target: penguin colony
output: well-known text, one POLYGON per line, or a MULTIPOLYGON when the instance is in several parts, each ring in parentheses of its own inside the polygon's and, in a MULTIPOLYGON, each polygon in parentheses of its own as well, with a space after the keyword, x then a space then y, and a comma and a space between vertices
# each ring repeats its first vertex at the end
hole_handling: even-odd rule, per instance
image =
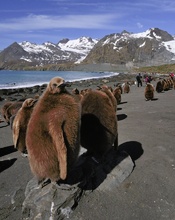
MULTIPOLYGON (((17 149, 21 152, 27 151, 31 171, 36 177, 39 184, 48 179, 54 182, 61 180, 65 180, 78 158, 80 147, 87 149, 87 153, 99 160, 103 158, 108 151, 113 147, 118 148, 118 137, 117 106, 122 102, 122 93, 130 93, 130 82, 122 84, 114 85, 114 88, 103 85, 95 89, 88 88, 80 91, 74 87, 71 92, 65 88, 71 85, 59 77, 52 78, 47 87, 41 96, 27 99, 23 102, 6 102, 1 109, 1 114, 7 123, 11 124, 14 146, 17 149)), ((157 81, 155 88, 151 83, 147 83, 144 92, 145 100, 153 100, 155 91, 159 93, 175 88, 175 81, 170 78, 164 78, 157 81)))

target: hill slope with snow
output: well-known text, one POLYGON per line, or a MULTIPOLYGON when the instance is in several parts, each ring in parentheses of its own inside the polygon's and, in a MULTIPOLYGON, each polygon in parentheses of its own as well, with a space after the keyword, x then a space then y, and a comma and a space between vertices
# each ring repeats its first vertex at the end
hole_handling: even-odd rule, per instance
POLYGON ((61 40, 56 44, 50 42, 46 42, 41 45, 25 41, 18 43, 15 42, 4 50, 0 52, 0 67, 3 68, 11 67, 20 68, 24 66, 29 66, 33 67, 49 65, 66 64, 70 63, 73 64, 105 64, 105 63, 132 67, 149 66, 167 64, 175 63, 175 38, 165 31, 155 28, 151 28, 141 33, 131 33, 124 31, 121 33, 116 33, 104 36, 103 38, 99 40, 88 37, 82 37, 72 40, 66 38, 61 40))

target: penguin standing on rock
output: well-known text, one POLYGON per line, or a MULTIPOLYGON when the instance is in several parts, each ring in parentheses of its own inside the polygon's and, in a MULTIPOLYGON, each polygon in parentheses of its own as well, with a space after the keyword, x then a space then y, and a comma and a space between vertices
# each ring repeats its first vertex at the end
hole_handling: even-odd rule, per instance
POLYGON ((48 180, 52 182, 56 182, 59 180, 65 180, 69 171, 70 171, 77 159, 79 154, 80 146, 79 140, 79 136, 81 113, 81 109, 79 103, 74 96, 67 91, 65 87, 71 85, 65 82, 63 78, 57 77, 53 77, 49 83, 46 89, 39 99, 34 108, 30 118, 27 130, 26 139, 26 145, 28 153, 29 162, 32 173, 37 177, 38 183, 43 185, 48 180))

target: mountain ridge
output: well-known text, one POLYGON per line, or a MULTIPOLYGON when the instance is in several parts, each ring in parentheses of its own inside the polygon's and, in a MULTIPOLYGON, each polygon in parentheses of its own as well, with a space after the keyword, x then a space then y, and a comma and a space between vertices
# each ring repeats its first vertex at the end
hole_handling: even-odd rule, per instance
POLYGON ((167 32, 158 28, 150 28, 144 32, 138 33, 130 33, 125 30, 120 33, 115 33, 107 35, 100 39, 93 39, 90 37, 82 37, 72 40, 65 38, 59 41, 55 44, 49 41, 42 44, 37 44, 26 41, 19 43, 15 42, 0 52, 0 69, 11 69, 18 68, 16 69, 33 68, 43 68, 47 66, 47 68, 54 68, 59 69, 55 66, 64 66, 63 69, 75 67, 75 68, 80 65, 108 64, 116 66, 123 66, 126 70, 139 67, 166 64, 171 64, 175 63, 175 38, 167 32))

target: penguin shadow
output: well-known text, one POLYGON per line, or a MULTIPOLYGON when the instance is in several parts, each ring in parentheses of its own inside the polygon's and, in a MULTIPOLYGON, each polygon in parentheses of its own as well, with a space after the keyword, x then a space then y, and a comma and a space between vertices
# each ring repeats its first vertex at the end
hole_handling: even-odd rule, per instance
POLYGON ((5 148, 0 148, 0 157, 10 154, 17 151, 12 144, 11 146, 3 147, 5 148))
POLYGON ((159 98, 155 98, 151 99, 151 101, 157 101, 158 99, 159 98))
POLYGON ((4 124, 1 126, 0 127, 1 128, 8 127, 10 125, 8 124, 4 125, 5 124, 3 123, 1 124, 4 124))
POLYGON ((156 91, 158 94, 165 93, 165 91, 159 91, 161 92, 156 91))
POLYGON ((118 147, 118 151, 120 152, 124 152, 123 151, 127 153, 131 158, 133 162, 134 162, 141 157, 144 152, 144 151, 142 147, 141 143, 140 143, 136 141, 128 141, 130 142, 126 142, 122 144, 118 147))
POLYGON ((127 118, 127 115, 125 114, 117 114, 117 120, 119 121, 123 120, 127 118))
POLYGON ((145 101, 157 101, 159 99, 157 98, 154 98, 150 99, 145 99, 145 101))
POLYGON ((127 101, 123 102, 120 102, 120 105, 128 103, 127 101))
POLYGON ((13 165, 17 159, 18 158, 14 158, 9 160, 0 161, 0 173, 7 169, 13 165))
POLYGON ((117 111, 122 110, 122 108, 118 108, 117 106, 117 111))
POLYGON ((126 152, 118 153, 114 148, 108 152, 102 160, 96 158, 92 155, 91 155, 86 152, 84 154, 80 155, 78 160, 76 164, 72 170, 68 174, 67 179, 63 181, 61 180, 57 182, 57 184, 62 186, 60 187, 64 188, 64 185, 68 185, 70 189, 74 186, 78 187, 83 190, 86 191, 90 190, 91 191, 95 190, 106 178, 108 173, 110 173, 114 167, 118 165, 121 161, 125 159, 128 155, 126 152))
POLYGON ((64 185, 65 184, 70 186, 70 189, 72 186, 76 186, 80 188, 85 191, 91 190, 90 191, 96 190, 95 189, 99 186, 100 186, 102 182, 106 179, 108 174, 118 165, 125 159, 130 156, 131 159, 134 164, 133 168, 134 170, 135 165, 134 161, 140 157, 143 153, 143 150, 141 144, 135 141, 130 141, 132 142, 126 142, 119 146, 117 151, 114 147, 102 158, 96 158, 86 152, 80 156, 75 166, 68 175, 67 179, 63 181, 59 181, 58 184, 64 185))

